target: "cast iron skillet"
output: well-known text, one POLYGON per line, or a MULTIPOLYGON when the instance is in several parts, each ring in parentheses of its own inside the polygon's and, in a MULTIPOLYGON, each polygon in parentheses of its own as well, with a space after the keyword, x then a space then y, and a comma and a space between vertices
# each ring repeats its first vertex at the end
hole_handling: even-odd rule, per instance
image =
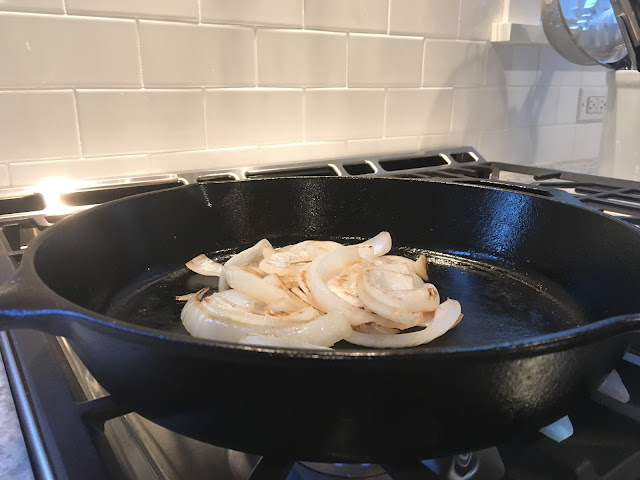
POLYGON ((315 461, 355 461, 396 462, 438 456, 488 446, 528 429, 537 429, 559 418, 600 383, 628 348, 630 332, 640 330, 640 230, 596 212, 543 197, 486 187, 436 182, 377 178, 298 178, 195 185, 119 200, 70 217, 49 229, 27 249, 18 273, 0 291, 0 329, 31 328, 67 337, 88 368, 119 404, 180 433, 238 450, 315 461), (390 231, 400 254, 414 255, 426 249, 431 258, 430 273, 442 296, 460 300, 465 318, 453 331, 429 345, 405 350, 365 350, 343 345, 330 352, 250 347, 193 339, 182 329, 175 295, 199 289, 204 279, 185 270, 183 262, 204 251, 222 257, 267 237, 277 246, 306 238, 359 240, 384 230, 390 231))

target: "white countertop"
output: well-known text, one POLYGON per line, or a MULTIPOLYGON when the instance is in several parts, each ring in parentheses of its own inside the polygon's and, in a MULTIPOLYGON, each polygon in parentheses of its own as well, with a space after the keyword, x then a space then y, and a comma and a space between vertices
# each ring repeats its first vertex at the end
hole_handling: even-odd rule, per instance
MULTIPOLYGON (((32 480, 33 476, 20 427, 3 363, 0 361, 0 479, 23 480, 32 480)), ((554 168, 582 173, 598 175, 598 162, 594 160, 582 160, 584 161, 560 162, 536 166, 554 168)))

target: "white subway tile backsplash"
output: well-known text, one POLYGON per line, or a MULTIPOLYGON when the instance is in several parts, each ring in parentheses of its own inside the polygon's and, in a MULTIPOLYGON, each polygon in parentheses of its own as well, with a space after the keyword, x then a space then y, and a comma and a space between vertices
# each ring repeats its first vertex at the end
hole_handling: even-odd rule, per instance
POLYGON ((487 43, 487 49, 486 72, 485 81, 486 85, 490 85, 523 86, 532 85, 536 82, 540 55, 540 47, 529 45, 520 45, 487 43))
POLYGON ((199 17, 198 0, 110 0, 106 1, 102 0, 65 0, 67 13, 71 14, 96 15, 119 17, 171 19, 198 21, 199 17))
POLYGON ((29 184, 51 176, 89 178, 186 170, 210 170, 219 168, 457 147, 470 144, 489 160, 525 163, 594 158, 598 153, 602 128, 601 123, 576 124, 580 87, 606 87, 606 70, 600 67, 580 67, 567 62, 548 46, 490 43, 493 22, 538 23, 539 7, 528 0, 95 0, 0 0, 0 182, 0 186, 29 184))
POLYGON ((568 86, 579 86, 582 79, 582 67, 574 64, 566 60, 562 57, 550 47, 543 47, 541 51, 540 62, 538 73, 537 83, 545 85, 568 86))
POLYGON ((21 186, 36 183, 52 177, 64 177, 80 179, 114 178, 119 176, 148 174, 150 170, 149 155, 133 155, 131 156, 120 156, 95 158, 21 162, 9 164, 13 186, 21 186))
POLYGON ((254 43, 254 29, 244 27, 226 26, 196 25, 149 21, 140 21, 139 26, 143 79, 144 85, 154 87, 181 86, 255 86, 254 43))
POLYGON ((445 0, 390 0, 389 31, 394 34, 424 35, 430 37, 441 37, 456 38, 458 30, 459 1, 445 0))
POLYGON ((200 0, 202 22, 231 23, 257 25, 268 25, 302 27, 302 0, 200 0))
MULTIPOLYGON (((478 149, 480 134, 477 132, 457 132, 455 133, 437 134, 423 135, 419 137, 418 144, 418 149, 427 151, 432 150, 436 150, 446 148, 454 148, 468 146, 478 149)), ((487 158, 490 162, 493 159, 487 158)))
POLYGON ((493 23, 499 23, 502 19, 503 0, 460 0, 459 38, 477 40, 490 40, 493 23))
POLYGON ((78 137, 77 122, 72 91, 24 91, 20 92, 0 92, 0 160, 6 160, 10 161, 24 159, 71 157, 80 155, 80 146, 78 137))
POLYGON ((417 136, 405 136, 401 137, 394 137, 367 139, 347 140, 347 155, 351 156, 372 155, 386 153, 409 152, 415 152, 417 145, 417 136))
POLYGON ((356 34, 349 34, 348 81, 348 86, 420 86, 421 80, 423 39, 410 37, 394 37, 378 35, 356 34))
POLYGON ((446 40, 436 40, 426 39, 424 47, 423 78, 422 82, 423 86, 471 86, 482 85, 484 80, 485 55, 486 43, 481 42, 446 40))
POLYGON ((455 88, 453 93, 452 116, 452 132, 499 130, 507 128, 508 114, 506 93, 503 89, 497 88, 483 87, 485 88, 455 88))
POLYGON ((307 90, 306 96, 305 122, 306 126, 305 139, 310 141, 363 138, 382 137, 384 114, 384 89, 334 90, 318 89, 320 90, 307 90))
POLYGON ((317 86, 346 86, 346 34, 321 32, 286 30, 258 30, 257 39, 258 86, 284 86, 288 87, 317 86))
POLYGON ((35 87, 39 88, 83 86, 107 87, 140 85, 136 28, 135 22, 127 20, 77 18, 65 16, 0 13, 0 57, 2 61, 0 72, 0 87, 13 88, 35 87))
POLYGON ((572 160, 588 160, 598 158, 600 154, 600 149, 603 132, 603 125, 600 123, 593 123, 589 124, 580 124, 575 126, 575 135, 572 154, 572 160))
POLYGON ((0 11, 15 11, 28 12, 51 13, 64 13, 64 9, 63 0, 3 0, 0 3, 0 11))
POLYGON ((165 153, 151 154, 151 170, 155 173, 172 173, 183 171, 202 171, 215 170, 230 167, 241 167, 258 165, 258 149, 255 147, 241 147, 239 148, 228 148, 201 150, 187 152, 165 153))
POLYGON ((219 89, 217 90, 208 90, 205 95, 207 134, 207 144, 209 148, 216 147, 240 145, 255 145, 300 142, 303 137, 303 90, 247 89, 219 89))
POLYGON ((480 134, 479 151, 488 161, 523 164, 528 165, 533 164, 536 141, 536 133, 534 129, 526 128, 511 129, 483 132, 480 134))
POLYGON ((506 90, 508 115, 507 122, 510 127, 519 127, 539 125, 547 125, 556 123, 558 96, 558 89, 554 87, 542 86, 532 87, 508 87, 506 90))
POLYGON ((332 141, 330 142, 310 142, 258 147, 259 153, 260 163, 265 165, 292 162, 299 162, 318 159, 329 159, 345 157, 345 141, 332 141))
POLYGON ((11 180, 9 172, 9 169, 7 164, 1 164, 0 167, 0 187, 4 187, 12 185, 11 184, 11 180))
POLYGON ((305 28, 346 31, 373 32, 386 33, 388 20, 388 0, 304 0, 304 18, 305 28))
POLYGON ((387 93, 385 131, 385 136, 419 135, 429 133, 445 133, 450 131, 451 117, 452 89, 389 89, 387 93))
POLYGON ((199 90, 128 90, 122 91, 78 90, 77 95, 77 103, 83 154, 87 156, 109 155, 121 153, 142 153, 158 151, 192 150, 205 147, 205 138, 203 101, 203 92, 199 90))
POLYGON ((516 23, 530 25, 538 25, 541 21, 541 10, 539 2, 528 0, 509 0, 505 5, 506 10, 505 15, 505 21, 512 23, 516 23))
POLYGON ((607 74, 610 71, 604 67, 600 66, 596 66, 590 67, 585 66, 582 70, 581 79, 581 86, 592 86, 605 87, 607 74))
POLYGON ((579 87, 559 87, 557 114, 556 123, 561 124, 565 124, 576 123, 580 91, 579 87))
POLYGON ((556 125, 554 126, 544 126, 540 127, 534 131, 535 143, 534 141, 535 153, 533 161, 536 164, 549 163, 553 163, 571 160, 572 158, 575 130, 575 125, 556 125))

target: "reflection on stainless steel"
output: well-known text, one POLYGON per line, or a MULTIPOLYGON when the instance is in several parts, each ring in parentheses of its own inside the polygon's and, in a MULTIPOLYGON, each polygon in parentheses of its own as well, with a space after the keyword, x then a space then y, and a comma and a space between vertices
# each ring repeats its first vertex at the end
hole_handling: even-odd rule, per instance
POLYGON ((467 453, 454 456, 445 476, 446 480, 499 480, 503 478, 505 473, 505 467, 497 448, 489 448, 480 451, 467 453))
POLYGON ((447 480, 471 480, 479 468, 479 460, 478 455, 472 452, 473 453, 460 454, 455 456, 447 476, 447 480))

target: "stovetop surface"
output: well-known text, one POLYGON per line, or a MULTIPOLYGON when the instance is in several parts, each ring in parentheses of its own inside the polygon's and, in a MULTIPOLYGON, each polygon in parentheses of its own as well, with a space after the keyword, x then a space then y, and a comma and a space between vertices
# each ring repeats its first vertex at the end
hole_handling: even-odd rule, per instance
MULTIPOLYGON (((177 435, 134 414, 121 411, 87 371, 65 340, 29 330, 1 334, 2 352, 10 378, 36 478, 52 479, 117 478, 182 479, 325 479, 327 466, 296 463, 286 457, 267 458, 231 451, 177 435)), ((497 185, 501 188, 566 200, 568 195, 586 205, 640 227, 640 183, 534 167, 486 162, 472 147, 417 154, 382 156, 253 168, 244 168, 95 182, 63 191, 16 189, 0 192, 0 222, 4 254, 0 256, 1 281, 19 264, 21 250, 40 231, 66 215, 98 203, 135 194, 197 182, 232 181, 264 177, 297 175, 392 176, 497 185)), ((331 474, 367 475, 378 479, 432 479, 439 478, 504 480, 605 479, 640 479, 640 357, 630 352, 617 370, 632 399, 624 404, 598 392, 570 414, 575 434, 560 444, 535 431, 504 445, 452 459, 437 459, 406 465, 363 466, 333 465, 331 474)))

